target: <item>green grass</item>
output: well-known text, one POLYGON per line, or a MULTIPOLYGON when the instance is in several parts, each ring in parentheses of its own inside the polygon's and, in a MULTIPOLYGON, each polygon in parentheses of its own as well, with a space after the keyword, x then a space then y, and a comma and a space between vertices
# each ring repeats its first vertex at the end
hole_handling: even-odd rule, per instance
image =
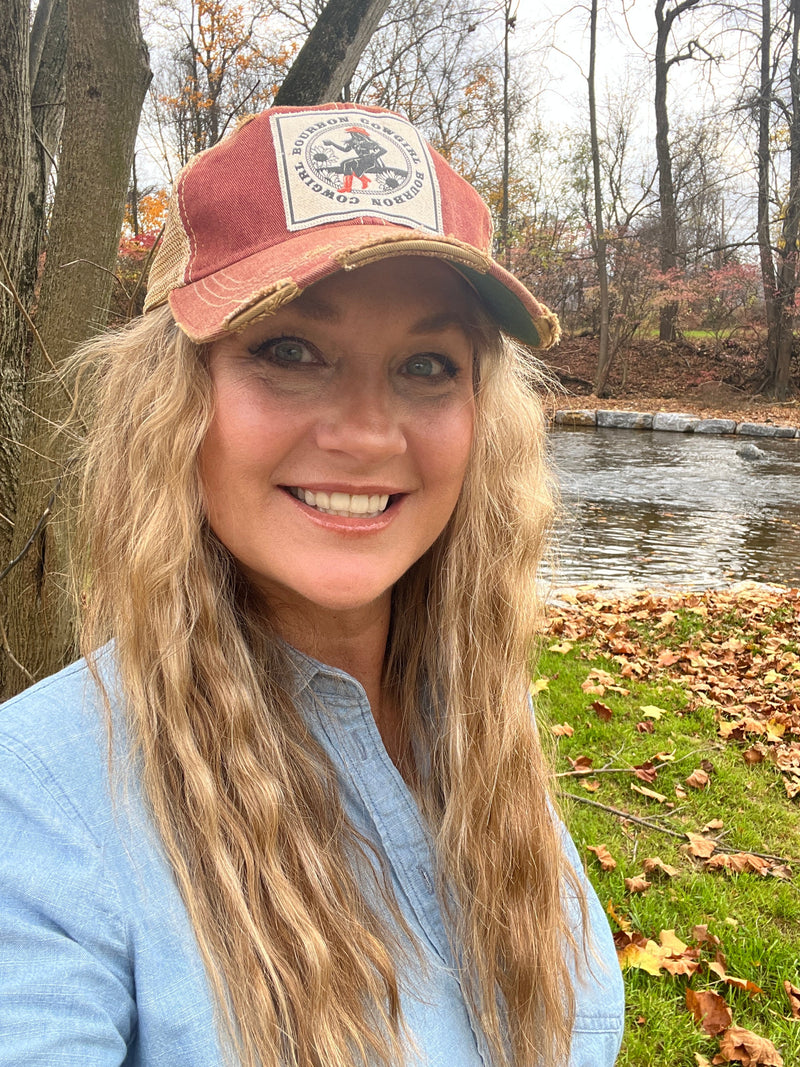
MULTIPOLYGON (((773 1041, 787 1066, 800 1063, 800 1023, 792 1020, 783 980, 800 986, 800 892, 795 873, 789 882, 746 872, 738 875, 708 871, 681 848, 685 841, 576 801, 564 800, 564 813, 589 875, 604 905, 611 902, 616 913, 629 921, 633 929, 658 942, 660 930, 673 929, 681 940, 692 943, 692 927, 704 923, 720 940, 728 974, 752 981, 765 991, 757 996, 729 987, 703 966, 693 977, 653 976, 639 969, 626 969, 627 1026, 619 1067, 696 1067, 695 1052, 713 1059, 720 1042, 702 1032, 684 1005, 688 981, 695 990, 713 989, 723 995, 733 1013, 733 1022, 773 1041), (655 856, 680 869, 678 877, 657 881, 643 894, 629 894, 623 879, 643 873, 642 860, 655 856), (605 873, 587 846, 605 844, 619 866, 605 873)), ((589 774, 585 780, 600 782, 596 792, 585 792, 578 777, 559 777, 559 789, 651 820, 680 833, 700 832, 710 820, 721 819, 723 828, 710 833, 737 851, 763 853, 800 860, 800 823, 796 802, 788 800, 778 771, 769 762, 748 766, 737 743, 720 741, 712 711, 705 707, 690 709, 690 694, 675 683, 641 684, 617 677, 614 681, 631 691, 627 695, 606 691, 601 697, 580 689, 592 667, 614 674, 614 663, 605 658, 590 659, 581 643, 568 653, 543 652, 535 676, 548 681, 536 701, 544 736, 549 725, 567 722, 575 734, 554 739, 557 772, 569 771, 568 757, 591 756, 595 772, 606 765, 620 772, 589 774), (659 769, 655 782, 646 783, 624 770, 649 761, 659 764, 657 753, 668 753, 673 760, 659 769), (684 781, 703 761, 710 767, 710 784, 703 790, 691 789, 684 781), (662 804, 636 793, 630 785, 644 786, 668 797, 662 804), (603 723, 591 705, 598 698, 613 710, 611 720, 603 723), (661 718, 646 720, 641 708, 650 704, 664 710, 661 718), (652 721, 653 733, 637 732, 637 722, 652 721)), ((686 641, 709 622, 689 611, 680 613, 668 643, 686 641)), ((712 960, 716 948, 704 945, 702 959, 712 960)), ((734 614, 722 624, 736 632, 738 620, 734 614)))

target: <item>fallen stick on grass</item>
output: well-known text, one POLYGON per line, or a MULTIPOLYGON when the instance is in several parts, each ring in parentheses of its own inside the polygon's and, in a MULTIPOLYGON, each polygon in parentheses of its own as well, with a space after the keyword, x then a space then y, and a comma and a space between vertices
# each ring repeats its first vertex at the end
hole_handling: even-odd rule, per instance
MULTIPOLYGON (((586 804, 614 815, 620 818, 643 825, 659 832, 686 840, 687 834, 663 826, 655 822, 619 809, 600 803, 589 798, 563 791, 559 791, 558 796, 586 804)), ((783 857, 748 850, 744 850, 750 855, 778 863, 789 865, 797 865, 800 861, 783 857)), ((743 850, 720 843, 715 840, 716 851, 732 854, 742 852, 743 850)))

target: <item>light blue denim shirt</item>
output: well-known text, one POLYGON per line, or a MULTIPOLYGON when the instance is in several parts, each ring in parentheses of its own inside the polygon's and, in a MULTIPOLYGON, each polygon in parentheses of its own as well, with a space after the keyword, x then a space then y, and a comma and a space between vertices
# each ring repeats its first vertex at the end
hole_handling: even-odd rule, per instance
MULTIPOLYGON (((0 1066, 5 1067, 219 1067, 225 1060, 214 1004, 191 925, 141 796, 135 761, 128 755, 121 714, 115 709, 115 766, 120 769, 110 786, 104 712, 84 663, 78 662, 0 708, 0 1066)), ((469 1014, 459 983, 433 884, 430 842, 415 801, 384 749, 362 688, 349 676, 297 655, 297 698, 310 730, 335 763, 346 813, 385 857, 400 908, 420 945, 426 966, 401 976, 403 1012, 417 1049, 409 1054, 409 1067, 490 1067, 485 1039, 469 1014)), ((594 891, 586 884, 597 963, 576 990, 578 1007, 570 1067, 607 1067, 616 1059, 623 1026, 622 984, 608 925, 594 891)), ((582 869, 571 841, 568 853, 579 874, 582 869)))

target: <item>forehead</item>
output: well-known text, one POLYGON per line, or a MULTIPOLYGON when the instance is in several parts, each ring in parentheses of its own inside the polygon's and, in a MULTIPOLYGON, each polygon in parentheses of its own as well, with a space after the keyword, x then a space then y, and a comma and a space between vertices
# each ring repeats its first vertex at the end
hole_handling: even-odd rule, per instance
POLYGON ((354 313, 372 317, 386 315, 403 317, 411 329, 435 331, 460 326, 466 333, 480 321, 482 308, 477 294, 456 270, 440 260, 421 256, 388 258, 353 270, 342 270, 311 286, 292 303, 284 306, 284 311, 294 310, 310 319, 336 322, 354 313))

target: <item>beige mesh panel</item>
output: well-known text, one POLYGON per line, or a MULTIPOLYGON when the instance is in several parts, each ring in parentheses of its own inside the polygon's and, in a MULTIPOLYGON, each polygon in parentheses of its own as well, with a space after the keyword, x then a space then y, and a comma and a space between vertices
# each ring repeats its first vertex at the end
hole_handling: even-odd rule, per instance
POLYGON ((182 225, 180 213, 175 195, 173 195, 169 207, 167 219, 161 244, 150 270, 147 295, 144 305, 144 313, 166 302, 169 292, 184 284, 184 279, 191 252, 190 241, 182 225))

